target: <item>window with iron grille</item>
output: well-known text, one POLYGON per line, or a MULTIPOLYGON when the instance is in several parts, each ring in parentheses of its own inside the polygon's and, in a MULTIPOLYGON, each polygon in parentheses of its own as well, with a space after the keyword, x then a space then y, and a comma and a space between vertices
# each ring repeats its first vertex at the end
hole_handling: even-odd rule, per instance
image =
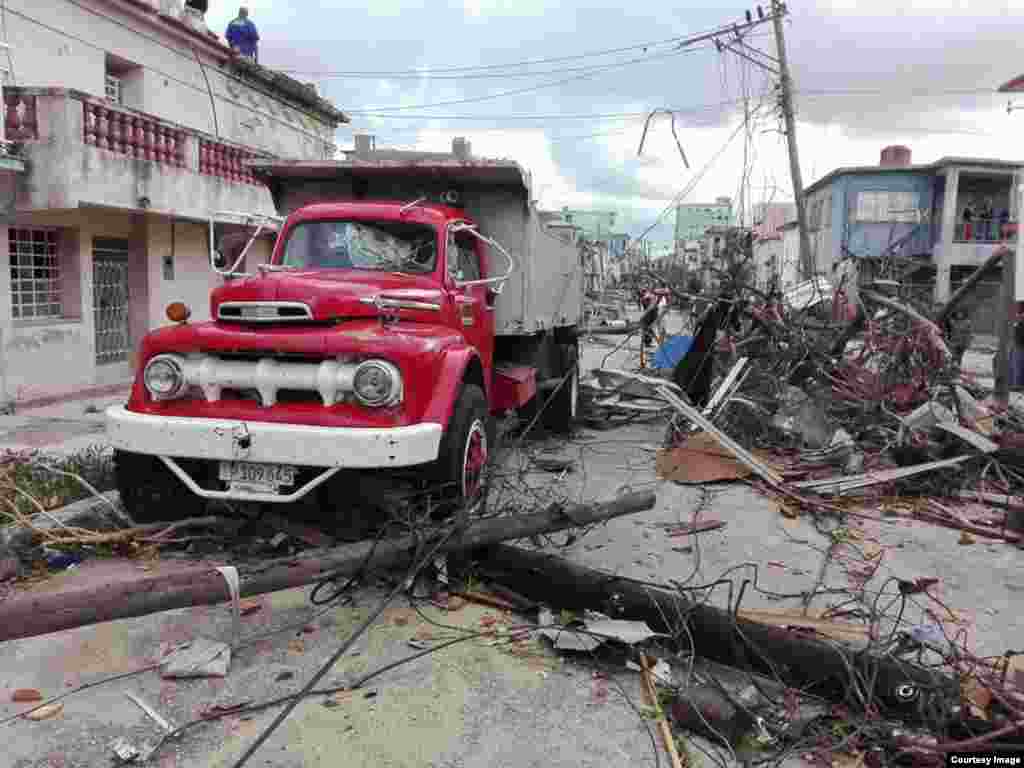
POLYGON ((116 104, 122 104, 122 81, 120 77, 109 73, 105 75, 105 97, 116 104))
POLYGON ((15 320, 58 318, 62 316, 60 261, 58 251, 58 232, 54 230, 17 228, 9 228, 9 252, 11 276, 12 316, 15 320))

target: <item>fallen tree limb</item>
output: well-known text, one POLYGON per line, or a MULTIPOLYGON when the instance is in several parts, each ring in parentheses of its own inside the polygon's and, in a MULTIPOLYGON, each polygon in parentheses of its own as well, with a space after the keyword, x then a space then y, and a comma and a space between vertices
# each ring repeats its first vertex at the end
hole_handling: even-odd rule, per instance
POLYGON ((893 714, 905 720, 923 718, 929 704, 924 700, 935 693, 935 702, 957 690, 956 683, 942 675, 910 664, 795 634, 787 630, 736 617, 728 612, 669 591, 653 588, 642 583, 576 565, 558 557, 502 544, 488 549, 482 565, 488 577, 546 605, 571 610, 591 609, 618 618, 646 621, 653 631, 669 633, 688 645, 691 637, 695 654, 725 664, 780 678, 785 684, 858 707, 860 701, 881 702, 893 714), (860 681, 875 681, 873 692, 864 690, 860 681), (681 632, 684 620, 690 632, 681 632))
MULTIPOLYGON (((187 607, 222 603, 231 599, 223 576, 214 568, 197 568, 186 571, 54 592, 34 592, 0 602, 0 641, 29 637, 97 623, 187 607)), ((329 576, 344 578, 360 573, 365 567, 380 568, 406 567, 411 561, 415 550, 431 544, 430 539, 405 537, 377 542, 365 542, 268 561, 255 565, 238 565, 241 597, 245 597, 307 585, 329 576)), ((656 501, 654 492, 627 494, 606 503, 549 510, 519 517, 488 519, 472 523, 463 533, 452 536, 439 552, 449 553, 486 547, 498 543, 591 524, 653 508, 656 501)))

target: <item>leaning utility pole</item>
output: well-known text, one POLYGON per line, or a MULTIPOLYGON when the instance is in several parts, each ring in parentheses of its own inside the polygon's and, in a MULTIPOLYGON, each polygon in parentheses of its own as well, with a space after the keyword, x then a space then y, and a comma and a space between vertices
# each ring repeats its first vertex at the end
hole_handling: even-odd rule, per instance
POLYGON ((778 60, 780 98, 785 124, 793 189, 797 213, 800 264, 805 278, 810 279, 814 277, 816 272, 815 258, 811 249, 801 171, 799 162, 793 100, 792 80, 789 70, 784 37, 783 18, 787 13, 786 4, 780 0, 772 0, 772 13, 778 60))

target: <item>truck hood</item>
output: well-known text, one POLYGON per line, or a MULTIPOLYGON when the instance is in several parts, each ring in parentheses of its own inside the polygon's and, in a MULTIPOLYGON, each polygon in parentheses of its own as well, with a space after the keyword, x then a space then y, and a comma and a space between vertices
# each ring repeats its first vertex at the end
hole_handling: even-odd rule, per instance
POLYGON ((215 290, 211 297, 211 317, 221 321, 266 324, 276 322, 291 323, 305 319, 320 322, 376 317, 381 314, 381 305, 400 311, 404 319, 435 322, 439 319, 443 295, 433 277, 362 270, 345 269, 270 273, 229 283, 215 290))

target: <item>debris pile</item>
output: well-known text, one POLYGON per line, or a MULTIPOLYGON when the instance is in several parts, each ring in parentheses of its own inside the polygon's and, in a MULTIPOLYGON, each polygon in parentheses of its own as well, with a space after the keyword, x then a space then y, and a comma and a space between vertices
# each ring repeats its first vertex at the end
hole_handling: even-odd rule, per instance
POLYGON ((670 371, 659 371, 660 378, 594 371, 597 378, 635 396, 645 394, 654 400, 644 406, 655 412, 657 399, 675 411, 658 464, 661 476, 692 484, 754 476, 799 507, 822 510, 828 497, 867 497, 878 508, 891 496, 919 498, 918 517, 988 537, 1017 540, 1007 529, 1006 515, 988 510, 978 519, 978 502, 1024 509, 1024 452, 1024 415, 1013 402, 1001 405, 960 366, 938 324, 917 307, 877 291, 861 289, 857 311, 824 281, 804 285, 773 301, 722 298, 705 313, 688 354, 670 371))

